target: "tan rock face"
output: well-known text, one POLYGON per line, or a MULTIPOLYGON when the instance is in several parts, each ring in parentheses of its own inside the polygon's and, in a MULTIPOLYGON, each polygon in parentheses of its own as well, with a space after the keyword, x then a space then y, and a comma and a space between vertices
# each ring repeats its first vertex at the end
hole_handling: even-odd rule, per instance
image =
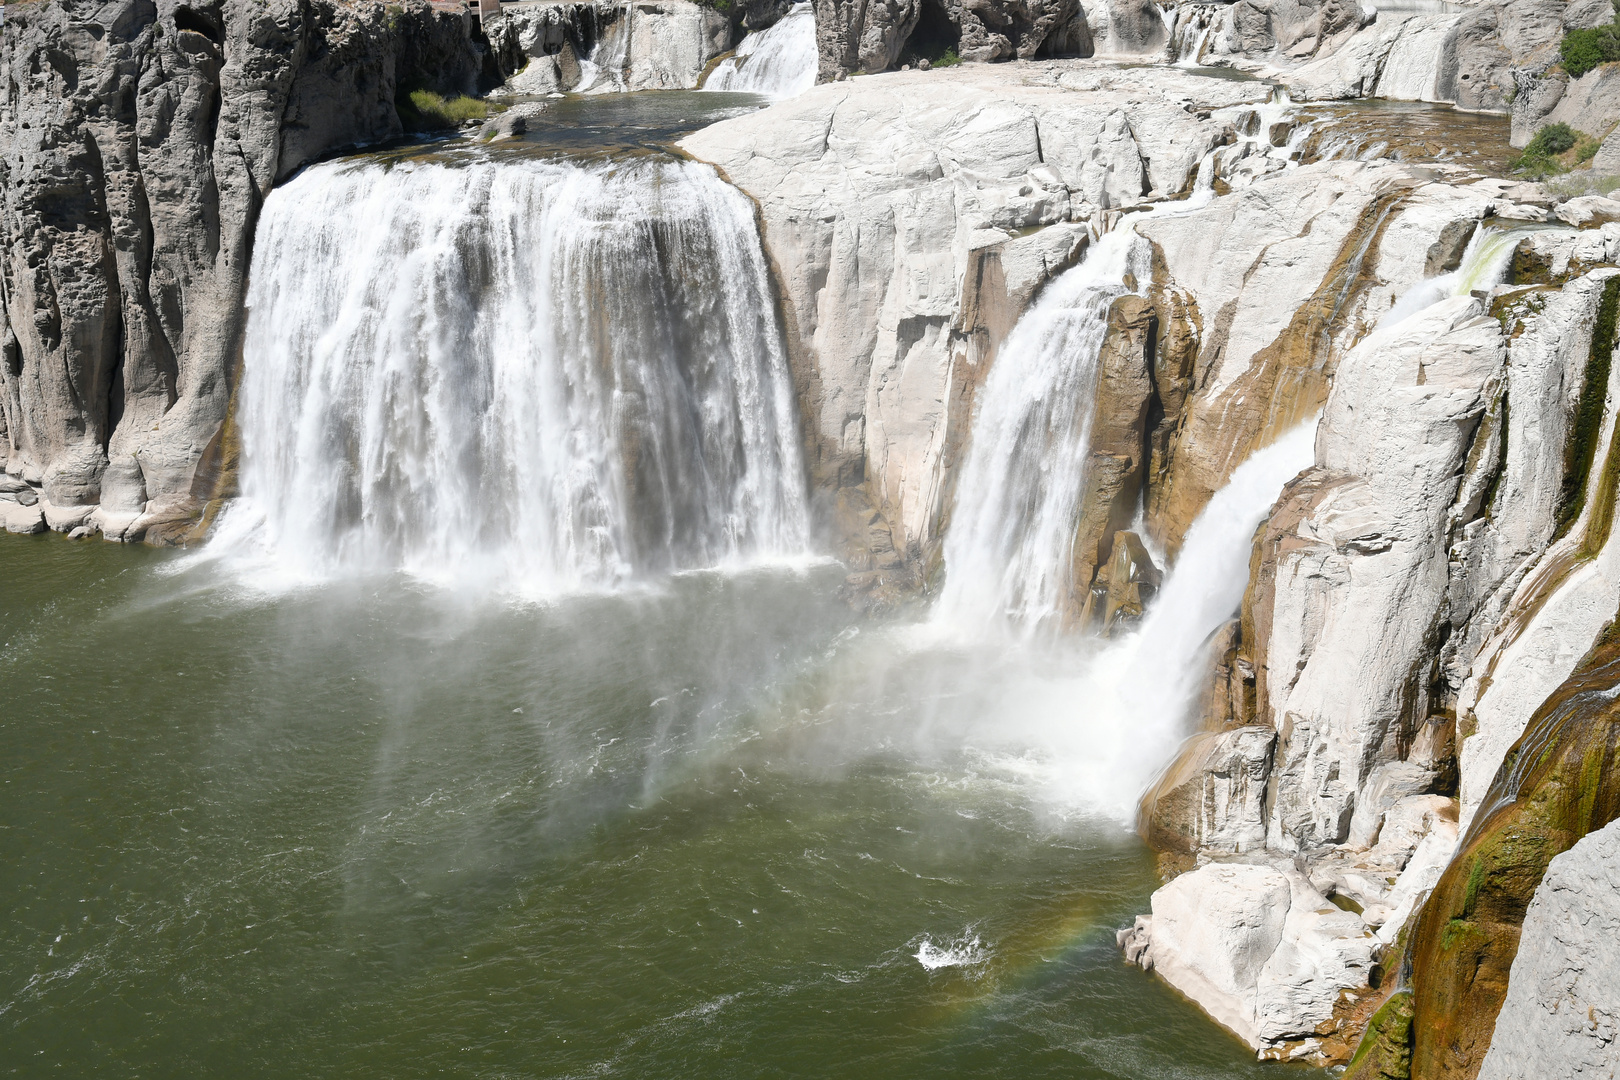
MULTIPOLYGON (((1158 315, 1144 298, 1128 294, 1114 302, 1109 314, 1108 334, 1100 351, 1087 473, 1076 532, 1071 576, 1076 614, 1086 604, 1094 580, 1113 554, 1115 537, 1130 527, 1139 503, 1146 459, 1146 423, 1153 400, 1152 347, 1158 315)), ((1099 626, 1108 626, 1112 619, 1098 611, 1099 626)), ((1130 576, 1127 563, 1121 587, 1127 586, 1130 576)), ((1139 561, 1151 563, 1143 549, 1139 561)))

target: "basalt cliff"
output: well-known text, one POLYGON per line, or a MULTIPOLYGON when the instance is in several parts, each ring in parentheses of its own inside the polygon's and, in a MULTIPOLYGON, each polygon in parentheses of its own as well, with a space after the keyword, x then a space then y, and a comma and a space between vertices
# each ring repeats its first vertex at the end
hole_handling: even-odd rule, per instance
MULTIPOLYGON (((1308 425, 1310 448, 1253 529, 1244 593, 1201 647, 1183 704, 1185 740, 1141 800, 1139 823, 1166 881, 1118 944, 1265 1057, 1347 1065, 1349 1077, 1605 1076, 1617 1068, 1616 873, 1619 553, 1612 529, 1620 463, 1620 203, 1597 193, 1620 168, 1620 65, 1600 64, 1574 78, 1559 64, 1564 33, 1608 25, 1614 11, 1589 0, 1505 0, 1423 12, 1301 0, 1201 4, 814 0, 816 87, 685 136, 677 149, 749 197, 774 285, 818 539, 846 565, 850 600, 878 613, 940 596, 977 418, 1021 322, 1118 236, 1133 239, 1095 319, 1095 363, 1067 398, 1083 436, 1042 632, 1120 637, 1139 624, 1194 525, 1244 466, 1308 425), (1583 134, 1576 187, 1511 173, 1508 153, 1557 123, 1583 134)), ((231 488, 247 281, 259 212, 271 190, 323 156, 400 137, 409 92, 546 94, 694 88, 746 38, 793 16, 786 5, 529 3, 480 21, 422 4, 302 0, 9 4, 0 49, 0 444, 5 527, 171 544, 198 540, 231 488)), ((1033 401, 1028 430, 1056 430, 1050 402, 1033 401)))

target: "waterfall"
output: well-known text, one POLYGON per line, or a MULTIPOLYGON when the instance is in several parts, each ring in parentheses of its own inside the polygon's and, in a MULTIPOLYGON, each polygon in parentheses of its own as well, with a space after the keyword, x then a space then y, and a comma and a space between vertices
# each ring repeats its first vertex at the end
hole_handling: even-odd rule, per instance
POLYGON ((1500 230, 1481 227, 1475 231, 1456 270, 1416 283, 1404 293, 1378 323, 1378 329, 1388 328, 1448 297, 1467 295, 1475 290, 1491 288, 1500 283, 1506 274, 1514 251, 1520 241, 1530 230, 1500 230))
POLYGON ((946 619, 981 624, 1001 617, 1029 627, 1048 623, 1062 614, 1072 590, 1069 568, 1075 523, 1084 484, 1099 354, 1112 302, 1128 291, 1123 282, 1127 271, 1144 281, 1149 273, 1147 245, 1127 226, 1094 241, 1081 263, 1051 281, 1010 333, 981 390, 971 446, 957 492, 955 514, 945 538, 946 581, 936 610, 946 619))
POLYGON ((1249 457, 1213 497, 1188 530, 1178 559, 1137 632, 1099 653, 1093 668, 1112 691, 1104 696, 1118 722, 1133 731, 1131 758, 1117 764, 1144 782, 1185 734, 1184 721, 1208 675, 1206 648, 1211 635, 1238 612, 1249 578, 1249 565, 1255 530, 1266 518, 1285 484, 1313 463, 1317 419, 1309 420, 1249 457))
POLYGON ((1185 2, 1165 14, 1170 26, 1169 50, 1177 67, 1197 67, 1222 12, 1216 5, 1185 2))
POLYGON ((1158 204, 1093 242, 1081 262, 1049 283, 1007 336, 978 396, 971 440, 944 543, 946 580, 934 612, 936 619, 971 627, 1000 622, 1031 629, 1059 621, 1073 594, 1071 561, 1074 532, 1086 477, 1098 358, 1112 301, 1127 293, 1127 275, 1139 282, 1150 278, 1149 249, 1136 233, 1136 223, 1147 217, 1185 214, 1206 206, 1213 197, 1214 153, 1201 162, 1192 196, 1183 201, 1158 204))
POLYGON ((477 579, 542 593, 612 584, 626 577, 802 551, 806 539, 805 496, 784 347, 751 204, 705 165, 659 160, 579 165, 555 159, 473 163, 329 164, 309 169, 267 199, 254 255, 240 402, 242 507, 218 542, 248 534, 293 574, 310 578, 393 568, 433 579, 477 579))
POLYGON ((710 91, 752 92, 778 97, 790 97, 806 91, 815 84, 819 61, 814 13, 808 0, 796 4, 777 22, 763 31, 746 35, 733 56, 720 62, 705 80, 702 89, 710 91))
POLYGON ((1454 15, 1412 17, 1399 27, 1399 35, 1383 67, 1377 83, 1376 96, 1390 99, 1432 102, 1442 100, 1439 85, 1446 58, 1451 48, 1462 17, 1454 15))
POLYGON ((586 57, 580 60, 580 77, 574 92, 587 93, 619 92, 626 90, 625 79, 634 11, 627 2, 620 17, 610 24, 586 57))

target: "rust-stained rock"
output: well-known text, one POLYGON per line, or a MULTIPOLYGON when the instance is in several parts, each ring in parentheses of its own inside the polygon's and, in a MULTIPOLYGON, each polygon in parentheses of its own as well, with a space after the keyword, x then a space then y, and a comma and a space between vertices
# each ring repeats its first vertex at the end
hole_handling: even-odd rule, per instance
POLYGON ((1146 426, 1153 395, 1152 366, 1157 314, 1147 299, 1133 294, 1120 297, 1110 308, 1108 330, 1098 357, 1098 375, 1087 469, 1075 539, 1071 579, 1075 584, 1074 606, 1077 616, 1084 610, 1090 584, 1112 553, 1115 535, 1128 529, 1136 513, 1146 461, 1146 426))
POLYGON ((1269 725, 1250 725, 1222 732, 1199 732, 1186 741, 1172 764, 1143 797, 1139 810, 1139 832, 1158 850, 1192 853, 1202 849, 1242 852, 1264 848, 1266 830, 1266 788, 1277 734, 1269 725))
POLYGON ((1412 1075, 1427 1080, 1472 1080, 1480 1070, 1505 994, 1526 910, 1552 858, 1620 815, 1620 635, 1611 630, 1564 684, 1536 711, 1526 730, 1504 760, 1466 838, 1423 909, 1412 946, 1415 1017, 1412 1030, 1412 1075))

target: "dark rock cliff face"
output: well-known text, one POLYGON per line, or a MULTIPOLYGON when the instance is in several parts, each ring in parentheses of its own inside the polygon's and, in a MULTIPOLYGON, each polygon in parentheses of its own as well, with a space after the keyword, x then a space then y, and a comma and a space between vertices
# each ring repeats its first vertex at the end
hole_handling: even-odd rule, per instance
POLYGON ((0 51, 0 344, 0 448, 6 471, 38 486, 46 524, 62 530, 89 523, 115 538, 174 539, 210 495, 197 468, 221 435, 244 318, 243 297, 256 216, 273 185, 310 161, 341 147, 400 135, 394 99, 403 88, 473 91, 483 61, 460 16, 435 13, 422 2, 391 4, 329 0, 119 0, 101 4, 57 0, 8 6, 0 51))
MULTIPOLYGON (((1093 49, 1092 35, 1079 0, 814 0, 820 61, 819 79, 826 81, 857 72, 876 73, 898 67, 907 60, 937 59, 949 48, 964 60, 985 62, 1053 56, 1091 56, 1093 49)), ((1162 28, 1162 21, 1154 14, 1154 25, 1162 28)))

